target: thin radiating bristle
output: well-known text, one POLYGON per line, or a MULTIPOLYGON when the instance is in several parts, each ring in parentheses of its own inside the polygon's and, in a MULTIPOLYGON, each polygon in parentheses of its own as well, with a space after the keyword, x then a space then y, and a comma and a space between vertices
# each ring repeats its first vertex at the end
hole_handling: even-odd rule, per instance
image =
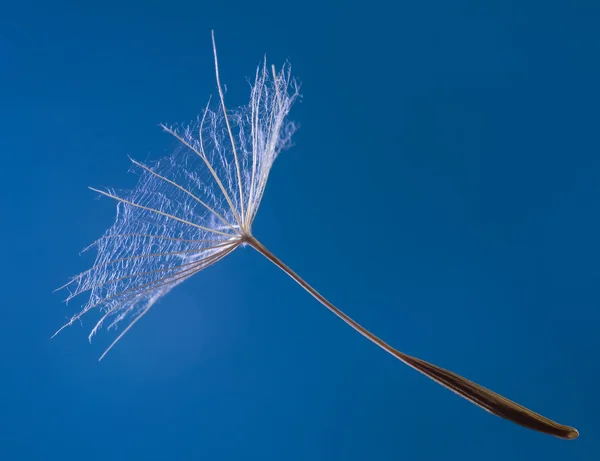
POLYGON ((90 189, 117 202, 117 215, 113 226, 99 239, 88 247, 98 250, 94 266, 74 277, 59 289, 70 289, 67 300, 88 293, 88 300, 63 328, 74 323, 90 312, 99 309, 103 314, 90 333, 90 340, 109 318, 112 326, 128 320, 129 325, 116 341, 159 299, 184 280, 215 263, 244 243, 257 212, 273 161, 281 150, 288 145, 294 126, 285 120, 292 104, 298 95, 298 87, 292 78, 287 64, 273 77, 267 72, 266 62, 257 70, 248 105, 231 110, 226 108, 220 78, 213 33, 214 60, 219 102, 214 108, 210 102, 195 123, 174 128, 162 125, 163 129, 176 139, 177 147, 171 156, 153 163, 144 163, 130 159, 141 176, 133 191, 117 192, 110 190, 90 189))

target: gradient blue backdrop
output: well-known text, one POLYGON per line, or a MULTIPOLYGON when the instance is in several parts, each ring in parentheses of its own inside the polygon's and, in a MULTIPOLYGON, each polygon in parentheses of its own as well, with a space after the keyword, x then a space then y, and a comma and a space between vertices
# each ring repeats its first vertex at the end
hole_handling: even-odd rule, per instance
POLYGON ((4 2, 0 7, 0 136, 2 209, 0 435, 0 460, 435 460, 586 460, 597 459, 598 437, 600 229, 599 85, 600 7, 596 1, 402 2, 288 2, 4 2), (215 28, 229 106, 246 102, 247 82, 265 52, 278 65, 288 57, 303 85, 303 98, 291 115, 301 126, 294 148, 278 158, 254 229, 258 238, 335 303, 399 349, 459 372, 581 432, 580 440, 568 443, 515 426, 484 412, 410 370, 350 330, 267 261, 247 248, 179 287, 152 310, 100 364, 96 360, 113 337, 103 333, 88 345, 89 320, 50 340, 50 336, 79 305, 64 306, 52 290, 89 265, 93 256, 77 254, 112 223, 115 204, 87 190, 86 186, 132 186, 127 155, 143 160, 167 155, 174 143, 157 125, 193 119, 215 88, 210 29, 215 28))

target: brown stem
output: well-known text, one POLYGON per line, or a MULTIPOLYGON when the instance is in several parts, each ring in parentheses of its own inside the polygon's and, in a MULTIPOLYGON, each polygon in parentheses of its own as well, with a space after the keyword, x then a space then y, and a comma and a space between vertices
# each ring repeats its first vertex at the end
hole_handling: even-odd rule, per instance
POLYGON ((247 243, 285 272, 323 305, 359 333, 404 363, 450 390, 491 413, 525 427, 565 439, 576 439, 579 434, 575 428, 559 424, 532 411, 500 395, 450 371, 398 351, 364 328, 333 305, 272 253, 253 237, 247 237, 247 243))

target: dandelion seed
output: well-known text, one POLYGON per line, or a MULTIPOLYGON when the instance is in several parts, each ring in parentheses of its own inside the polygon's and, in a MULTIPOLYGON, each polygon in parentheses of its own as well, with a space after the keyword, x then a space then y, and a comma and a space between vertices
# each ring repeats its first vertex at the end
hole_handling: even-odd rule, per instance
POLYGON ((130 322, 104 353, 101 359, 158 300, 179 284, 222 259, 242 245, 249 245, 281 269, 322 304, 355 330, 401 361, 438 383, 491 413, 526 427, 566 439, 578 438, 577 429, 554 422, 454 373, 396 350, 339 310, 260 243, 252 234, 252 224, 260 205, 272 165, 279 152, 288 146, 296 126, 285 119, 300 90, 287 65, 277 72, 273 66, 269 72, 265 61, 257 70, 248 105, 234 110, 226 109, 220 78, 215 41, 213 33, 213 50, 219 101, 216 109, 211 109, 210 100, 201 116, 193 125, 176 128, 163 126, 164 130, 179 141, 179 147, 171 157, 149 165, 131 160, 141 174, 136 189, 127 193, 93 190, 117 202, 117 215, 113 226, 91 246, 97 248, 97 257, 92 268, 74 277, 63 287, 70 291, 67 301, 84 293, 90 293, 87 302, 59 331, 97 308, 103 313, 88 336, 90 340, 107 321, 109 330, 123 322, 130 322))

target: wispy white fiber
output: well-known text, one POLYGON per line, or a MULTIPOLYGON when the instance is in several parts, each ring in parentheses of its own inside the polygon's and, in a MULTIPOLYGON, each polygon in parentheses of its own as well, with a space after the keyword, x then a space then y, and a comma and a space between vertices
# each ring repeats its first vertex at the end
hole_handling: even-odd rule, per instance
POLYGON ((289 63, 279 70, 269 69, 265 60, 255 73, 248 105, 230 110, 226 108, 221 88, 215 49, 215 61, 219 98, 215 105, 210 102, 193 124, 175 127, 163 126, 164 130, 178 140, 178 147, 170 157, 153 163, 144 164, 132 159, 133 166, 139 174, 139 181, 133 191, 92 190, 117 202, 116 219, 111 228, 87 249, 93 248, 98 252, 93 267, 74 277, 63 287, 69 290, 67 302, 80 295, 88 296, 80 311, 65 324, 63 328, 79 320, 90 311, 97 310, 102 313, 89 334, 90 341, 103 325, 110 329, 123 324, 129 324, 115 342, 163 296, 180 283, 223 258, 239 246, 251 232, 251 227, 263 195, 271 167, 279 152, 288 145, 296 126, 285 119, 298 94, 298 85, 291 75, 289 63))

